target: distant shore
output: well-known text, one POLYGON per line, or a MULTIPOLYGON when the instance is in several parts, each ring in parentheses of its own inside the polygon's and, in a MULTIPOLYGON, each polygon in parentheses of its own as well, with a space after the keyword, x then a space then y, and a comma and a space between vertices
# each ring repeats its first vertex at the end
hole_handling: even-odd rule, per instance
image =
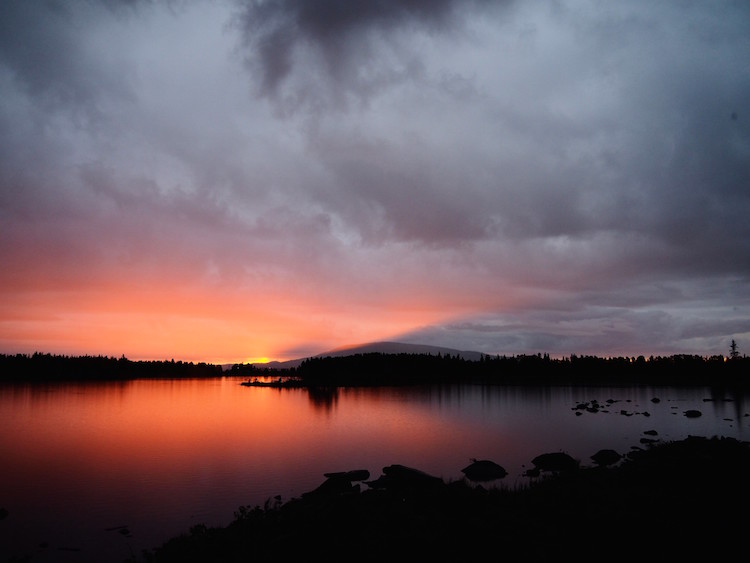
POLYGON ((155 563, 194 561, 218 562, 288 560, 367 561, 443 560, 466 561, 488 557, 518 561, 556 561, 572 558, 623 561, 705 557, 714 560, 731 557, 746 531, 744 517, 750 498, 750 444, 735 439, 691 437, 685 440, 661 443, 632 451, 618 463, 616 457, 599 466, 559 468, 525 486, 511 489, 471 485, 465 480, 446 483, 434 478, 382 481, 389 473, 364 485, 351 482, 325 487, 331 477, 316 490, 285 503, 271 498, 264 507, 240 507, 230 525, 212 529, 200 525, 133 560, 155 563))
POLYGON ((36 353, 31 355, 0 355, 0 382, 104 381, 149 378, 165 378, 176 379, 218 377, 246 377, 246 386, 327 388, 350 386, 406 385, 442 383, 501 385, 622 385, 722 386, 740 389, 750 387, 750 358, 743 356, 729 359, 723 356, 706 357, 686 355, 663 357, 603 358, 573 355, 562 359, 552 359, 547 355, 499 356, 483 356, 478 360, 467 360, 460 356, 407 353, 390 354, 378 353, 355 354, 346 356, 308 358, 295 368, 279 370, 252 364, 235 364, 227 369, 217 365, 170 360, 158 361, 133 361, 123 357, 86 356, 76 357, 36 353))
POLYGON ((731 359, 721 356, 706 357, 682 355, 666 357, 606 358, 573 355, 563 359, 551 359, 548 355, 500 356, 484 356, 479 360, 467 360, 457 355, 399 354, 366 353, 353 355, 309 358, 293 369, 277 370, 247 364, 234 366, 226 373, 248 378, 246 386, 329 388, 349 386, 405 385, 443 383, 463 383, 496 385, 618 385, 724 386, 730 388, 745 388, 750 386, 750 359, 744 356, 731 359))
POLYGON ((221 366, 205 363, 196 363, 171 360, 155 361, 134 361, 123 357, 117 358, 102 356, 70 356, 36 353, 31 355, 21 354, 9 355, 0 353, 0 382, 20 382, 93 381, 122 380, 145 378, 187 378, 220 377, 224 375, 221 366))

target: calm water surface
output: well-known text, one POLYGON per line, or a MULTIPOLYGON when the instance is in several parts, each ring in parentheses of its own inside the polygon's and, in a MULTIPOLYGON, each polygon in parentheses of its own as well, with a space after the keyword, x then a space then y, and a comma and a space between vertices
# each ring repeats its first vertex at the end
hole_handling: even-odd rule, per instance
POLYGON ((226 525, 240 505, 259 505, 278 494, 284 501, 318 487, 325 472, 367 468, 376 479, 386 465, 397 463, 415 467, 448 480, 462 479, 461 469, 473 458, 492 459, 507 468, 509 476, 497 484, 507 486, 527 482, 522 474, 536 454, 564 450, 588 465, 590 455, 605 447, 624 453, 638 445, 646 430, 656 430, 662 440, 680 439, 689 435, 724 436, 750 440, 750 418, 747 414, 747 396, 712 392, 708 389, 641 388, 538 388, 463 386, 404 388, 343 389, 332 395, 314 396, 301 389, 284 390, 242 387, 238 378, 192 380, 141 380, 92 384, 0 386, 2 477, 0 481, 0 506, 9 512, 0 523, 0 562, 15 556, 32 556, 32 561, 119 561, 153 547, 197 524, 226 525), (573 409, 578 402, 615 400, 605 412, 577 414, 573 409), (704 414, 698 418, 685 418, 686 409, 698 409, 704 414))

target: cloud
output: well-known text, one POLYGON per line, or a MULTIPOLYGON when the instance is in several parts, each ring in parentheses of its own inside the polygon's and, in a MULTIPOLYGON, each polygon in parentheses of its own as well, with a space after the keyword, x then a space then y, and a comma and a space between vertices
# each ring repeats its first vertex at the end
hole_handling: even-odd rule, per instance
POLYGON ((103 60, 101 51, 97 52, 98 41, 106 39, 85 33, 90 28, 98 28, 102 18, 111 14, 103 2, 59 2, 54 0, 47 2, 32 0, 28 2, 10 2, 3 5, 0 23, 0 59, 4 68, 36 104, 51 111, 63 109, 73 112, 75 119, 80 123, 101 118, 109 101, 132 100, 133 93, 128 80, 128 75, 117 60, 103 60))
POLYGON ((313 3, 297 0, 283 0, 278 2, 256 1, 242 4, 236 15, 236 24, 242 31, 247 49, 247 60, 251 70, 260 77, 259 90, 261 94, 277 101, 285 111, 292 111, 302 106, 315 109, 347 106, 353 97, 360 102, 421 72, 420 49, 408 42, 408 36, 417 33, 452 35, 457 32, 466 13, 485 2, 458 0, 424 0, 349 2, 326 0, 313 3))
POLYGON ((127 339, 132 350, 195 346, 201 333, 223 334, 222 355, 270 356, 400 336, 495 353, 528 351, 653 353, 693 349, 726 351, 721 339, 747 338, 750 267, 750 69, 750 15, 744 4, 594 3, 443 1, 370 2, 185 2, 14 2, 0 7, 0 253, 6 266, 0 273, 0 288, 8 298, 0 311, 2 347, 35 346, 34 329, 65 335, 65 323, 94 336, 96 324, 124 327, 110 333, 109 347, 127 339), (160 337, 145 341, 151 326, 158 326, 160 337))

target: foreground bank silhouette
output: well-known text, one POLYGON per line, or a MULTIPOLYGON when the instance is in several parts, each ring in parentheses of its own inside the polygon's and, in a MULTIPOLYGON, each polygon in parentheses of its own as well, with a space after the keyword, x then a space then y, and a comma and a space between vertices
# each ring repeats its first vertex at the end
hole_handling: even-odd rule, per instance
POLYGON ((519 488, 486 488, 463 481, 445 482, 414 469, 396 465, 384 469, 383 476, 370 481, 378 486, 364 488, 353 482, 361 473, 348 479, 346 472, 332 474, 348 483, 283 503, 278 498, 264 507, 241 507, 230 525, 223 528, 193 527, 189 533, 143 555, 151 562, 196 561, 424 561, 430 559, 444 561, 498 560, 521 561, 641 561, 669 561, 681 557, 732 560, 738 545, 743 545, 750 488, 750 444, 730 438, 695 438, 633 450, 618 463, 599 464, 589 467, 568 465, 519 488))

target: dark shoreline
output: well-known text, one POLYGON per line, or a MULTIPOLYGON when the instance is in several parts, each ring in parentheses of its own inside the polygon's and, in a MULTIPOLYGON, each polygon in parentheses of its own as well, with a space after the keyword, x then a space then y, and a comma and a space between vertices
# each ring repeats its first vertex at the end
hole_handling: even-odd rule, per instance
POLYGON ((369 353, 346 356, 309 358, 295 368, 277 370, 249 364, 236 364, 227 370, 218 365, 170 360, 158 361, 139 361, 101 356, 64 356, 37 353, 30 355, 0 355, 0 383, 29 383, 118 381, 151 378, 187 379, 198 378, 233 377, 247 378, 246 384, 271 387, 291 387, 322 388, 438 384, 609 386, 708 386, 739 390, 750 387, 750 357, 727 358, 723 356, 678 355, 666 357, 624 357, 604 358, 572 355, 568 358, 552 359, 547 355, 499 356, 483 356, 481 360, 466 360, 458 356, 402 353, 395 354, 369 353))
POLYGON ((634 450, 615 466, 591 466, 551 472, 525 486, 490 488, 469 485, 465 480, 446 483, 436 478, 416 479, 375 486, 382 478, 369 481, 370 485, 342 482, 335 486, 324 486, 285 503, 271 498, 264 507, 241 507, 227 527, 209 528, 200 525, 133 560, 155 563, 179 561, 284 561, 288 560, 367 561, 438 560, 465 561, 486 557, 516 561, 555 561, 572 558, 622 561, 707 557, 712 559, 733 556, 745 533, 750 487, 750 443, 728 438, 691 437, 680 441, 658 443, 634 450))
POLYGON ((226 373, 248 378, 248 386, 257 381, 264 386, 323 388, 430 384, 535 385, 610 386, 614 385, 709 386, 739 389, 747 388, 750 383, 750 358, 744 356, 730 359, 723 356, 704 357, 692 355, 677 355, 666 357, 624 357, 604 358, 572 355, 568 358, 552 359, 548 355, 496 356, 482 356, 481 360, 466 360, 459 356, 399 353, 395 354, 365 353, 345 356, 308 358, 295 368, 278 370, 249 365, 235 365, 226 373))

